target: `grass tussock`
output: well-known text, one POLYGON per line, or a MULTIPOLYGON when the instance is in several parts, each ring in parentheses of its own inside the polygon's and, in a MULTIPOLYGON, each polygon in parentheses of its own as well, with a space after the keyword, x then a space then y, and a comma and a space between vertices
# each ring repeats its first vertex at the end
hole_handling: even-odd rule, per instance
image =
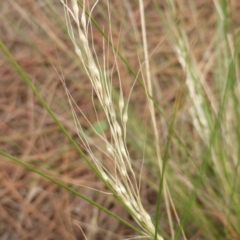
POLYGON ((31 2, 22 0, 4 2, 0 10, 1 24, 0 46, 1 50, 0 125, 0 170, 0 223, 0 236, 4 239, 201 239, 240 239, 239 188, 240 135, 239 32, 238 1, 202 1, 198 3, 190 1, 124 1, 120 4, 116 1, 51 1, 31 2))

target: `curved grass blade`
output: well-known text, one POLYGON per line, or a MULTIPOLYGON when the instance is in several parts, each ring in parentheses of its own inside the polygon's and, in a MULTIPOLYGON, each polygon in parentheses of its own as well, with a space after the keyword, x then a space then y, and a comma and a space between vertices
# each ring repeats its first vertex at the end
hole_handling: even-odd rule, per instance
MULTIPOLYGON (((104 178, 98 170, 90 160, 83 152, 62 124, 55 115, 42 97, 29 78, 26 73, 17 62, 12 55, 0 38, 0 47, 19 74, 27 85, 33 92, 43 106, 59 127, 64 134, 80 155, 87 163, 90 167, 95 173, 114 195, 116 199, 120 201, 119 198, 114 190, 110 185, 104 178)), ((144 233, 137 229, 129 223, 122 219, 117 219, 124 223, 133 227, 130 227, 142 235, 144 235, 144 233)), ((0 152, 3 156, 3 151, 0 152)), ((7 153, 5 153, 5 156, 7 156, 7 153)), ((32 171, 34 171, 33 168, 32 171)))
POLYGON ((29 164, 28 164, 24 162, 18 158, 11 155, 1 150, 0 149, 0 153, 3 157, 4 156, 13 162, 29 170, 38 174, 39 175, 55 184, 71 193, 83 199, 101 210, 120 221, 135 231, 141 234, 142 235, 143 234, 140 230, 136 228, 132 225, 111 211, 105 208, 99 204, 83 195, 78 192, 70 187, 69 187, 61 182, 53 178, 47 174, 39 170, 38 170, 29 164))

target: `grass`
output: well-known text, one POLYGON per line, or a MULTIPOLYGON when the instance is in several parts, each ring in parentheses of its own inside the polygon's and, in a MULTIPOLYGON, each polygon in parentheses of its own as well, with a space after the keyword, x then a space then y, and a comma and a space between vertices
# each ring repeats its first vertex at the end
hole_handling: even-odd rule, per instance
POLYGON ((118 1, 50 2, 30 2, 23 0, 19 3, 11 1, 4 3, 0 13, 3 33, 0 38, 2 75, 1 102, 1 112, 2 117, 0 143, 1 163, 1 222, 0 235, 8 239, 31 239, 35 238, 58 239, 240 239, 239 180, 240 141, 239 82, 239 18, 237 13, 238 1, 204 1, 197 3, 182 0, 172 1, 125 1, 119 5, 118 1), (10 7, 13 13, 9 16, 10 7))

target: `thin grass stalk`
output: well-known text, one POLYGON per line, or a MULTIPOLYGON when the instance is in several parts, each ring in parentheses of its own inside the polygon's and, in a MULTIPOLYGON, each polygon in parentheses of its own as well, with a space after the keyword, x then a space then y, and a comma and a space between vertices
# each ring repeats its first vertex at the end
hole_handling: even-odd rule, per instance
MULTIPOLYGON (((134 171, 132 168, 130 156, 128 152, 125 137, 126 128, 126 124, 128 119, 126 111, 127 107, 122 94, 120 94, 119 103, 120 115, 123 116, 120 124, 116 118, 116 111, 112 101, 111 91, 112 86, 107 83, 107 76, 104 69, 101 71, 98 63, 96 63, 90 49, 87 37, 88 35, 88 30, 91 30, 90 22, 90 18, 86 19, 85 8, 85 0, 82 6, 82 10, 79 22, 79 9, 77 1, 71 0, 72 10, 68 7, 67 2, 61 1, 64 6, 66 21, 70 37, 73 43, 76 53, 81 61, 101 105, 106 116, 109 125, 112 138, 112 142, 109 142, 106 138, 102 138, 106 145, 107 153, 112 159, 112 160, 115 165, 115 174, 111 173, 108 168, 92 155, 92 159, 101 174, 107 176, 104 181, 108 181, 114 191, 118 196, 118 200, 124 205, 133 216, 136 221, 146 233, 146 236, 152 237, 155 233, 154 225, 152 223, 149 215, 143 208, 139 194, 138 185, 134 171), (77 27, 78 35, 74 33, 73 27, 70 20, 73 19, 77 27)), ((82 141, 86 143, 87 139, 81 138, 82 134, 79 135, 82 141)), ((77 126, 81 131, 81 127, 78 122, 77 126)), ((157 239, 163 239, 159 235, 157 239)), ((88 148, 89 154, 92 151, 88 148)), ((75 115, 73 107, 72 109, 74 115, 75 115)), ((92 9, 90 13, 94 10, 92 9)))

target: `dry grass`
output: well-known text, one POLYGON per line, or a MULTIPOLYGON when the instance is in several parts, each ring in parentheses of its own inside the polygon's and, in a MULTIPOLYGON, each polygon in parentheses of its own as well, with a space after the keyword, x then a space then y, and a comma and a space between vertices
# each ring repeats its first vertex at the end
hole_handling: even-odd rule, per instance
MULTIPOLYGON (((42 95, 72 136, 78 141, 78 137, 72 118, 65 92, 60 79, 63 74, 68 86, 68 89, 78 106, 93 124, 97 121, 91 102, 92 87, 74 54, 73 47, 68 37, 64 19, 62 5, 58 1, 33 1, 25 0, 15 1, 11 0, 0 3, 0 38, 7 46, 17 61, 33 80, 42 95), (47 2, 51 5, 54 12, 47 6, 47 2)), ((13 68, 1 51, 0 53, 0 67, 1 71, 0 88, 0 148, 5 151, 29 163, 66 183, 71 184, 75 189, 134 224, 134 221, 123 207, 119 205, 113 197, 93 190, 106 191, 104 186, 73 148, 38 101, 13 68)), ((0 240, 29 239, 84 239, 82 230, 89 239, 119 239, 135 233, 115 219, 98 210, 86 202, 31 172, 9 162, 1 156, 0 161, 0 240)), ((144 1, 146 13, 149 49, 151 56, 151 71, 154 81, 155 96, 161 100, 161 107, 167 119, 171 118, 173 106, 185 76, 174 52, 168 40, 168 36, 151 1, 144 1), (160 42, 160 48, 155 48, 160 42)), ((137 56, 135 47, 140 45, 138 33, 140 27, 140 16, 138 5, 129 0, 120 6, 118 1, 113 1, 112 30, 113 42, 118 46, 120 51, 136 71, 139 67, 139 59, 143 60, 143 51, 139 47, 137 56), (118 16, 127 16, 137 31, 132 32, 130 25, 125 19, 118 16)), ((207 0, 200 1, 196 6, 196 13, 189 14, 190 9, 188 1, 178 0, 179 19, 184 19, 193 55, 198 59, 203 59, 205 47, 200 43, 204 42, 210 46, 217 19, 213 13, 214 6, 212 2, 207 0), (195 31, 198 27, 202 31, 195 31)), ((179 131, 186 144, 197 160, 201 150, 192 143, 201 141, 200 137, 194 130, 188 112, 189 105, 184 96, 180 106, 178 119, 175 126, 179 131), (183 122, 186 128, 182 130, 183 122)), ((155 211, 156 193, 154 174, 147 171, 142 171, 141 195, 145 209, 151 213, 155 211)), ((140 85, 136 85, 131 96, 130 106, 143 122, 150 123, 147 103, 142 99, 143 91, 140 85)), ((93 17, 107 34, 110 30, 105 10, 106 6, 104 1, 93 11, 93 17)), ((125 96, 129 96, 134 79, 129 79, 129 72, 123 64, 119 62, 123 90, 125 96)), ((100 61, 103 59, 102 35, 93 27, 93 37, 95 49, 100 61)), ((227 222, 224 213, 205 209, 207 215, 212 216, 221 229, 227 222)), ((93 144, 98 146, 102 144, 92 133, 82 114, 78 113, 78 118, 81 125, 88 133, 93 144)), ((140 170, 142 154, 129 144, 129 151, 134 161, 134 168, 140 170)), ((203 239, 203 230, 190 225, 186 239, 203 239)), ((161 144, 165 145, 167 137, 167 128, 157 112, 157 125, 161 132, 161 144)), ((233 15, 234 22, 232 26, 240 26, 239 1, 232 1, 235 5, 233 15)), ((164 232, 170 236, 171 229, 167 221, 161 220, 160 224, 164 232)), ((171 167, 181 174, 188 165, 183 159, 182 169, 177 169, 174 162, 169 163, 171 167)), ((207 71, 207 78, 210 88, 214 88, 212 71, 207 71)), ((230 236, 235 240, 239 237, 234 229, 229 227, 230 236)), ((161 205, 162 219, 167 218, 166 205, 161 205)), ((181 150, 173 148, 173 155, 180 156, 177 161, 181 162, 181 150)), ((108 55, 109 66, 114 65, 115 59, 113 55, 108 55)), ((135 144, 134 133, 130 131, 129 137, 135 144)), ((111 75, 113 79, 118 75, 115 68, 111 75)), ((185 186, 192 185, 183 178, 182 182, 185 186)), ((167 8, 163 1, 158 1, 163 9, 167 8)), ((113 81, 113 85, 118 88, 118 81, 113 81)), ((111 134, 107 129, 105 133, 108 138, 111 134)), ((78 142, 84 151, 85 146, 78 142)), ((102 117, 100 111, 98 117, 102 117)))
MULTIPOLYGON (((121 236, 131 234, 132 231, 93 207, 87 203, 32 173, 7 161, 1 157, 0 168, 0 184, 1 188, 0 201, 1 212, 0 217, 0 239, 84 239, 80 227, 89 239, 121 239, 121 236)), ((104 191, 104 186, 94 175, 86 164, 76 153, 67 140, 23 82, 21 78, 10 65, 6 58, 1 55, 1 63, 0 111, 1 117, 0 130, 1 134, 0 141, 1 149, 30 163, 48 172, 67 183, 72 183, 83 194, 94 200, 126 219, 130 217, 122 207, 118 206, 113 198, 85 188, 80 185, 104 191)), ((73 47, 60 28, 65 28, 57 23, 48 11, 47 5, 42 11, 40 3, 23 0, 16 3, 12 1, 2 3, 0 13, 2 21, 1 26, 1 40, 6 43, 20 66, 34 79, 36 84, 47 101, 57 114, 70 133, 77 138, 75 129, 64 90, 58 74, 62 69, 70 91, 78 105, 92 123, 96 120, 91 104, 88 92, 91 92, 91 86, 84 75, 79 70, 69 50, 73 47)), ((94 35, 97 50, 102 51, 102 39, 99 35, 94 35)), ((79 120, 85 127, 85 119, 79 114, 79 120)), ((62 7, 60 3, 55 6, 62 13, 62 7)), ((123 88, 129 91, 129 87, 126 82, 123 88)))

